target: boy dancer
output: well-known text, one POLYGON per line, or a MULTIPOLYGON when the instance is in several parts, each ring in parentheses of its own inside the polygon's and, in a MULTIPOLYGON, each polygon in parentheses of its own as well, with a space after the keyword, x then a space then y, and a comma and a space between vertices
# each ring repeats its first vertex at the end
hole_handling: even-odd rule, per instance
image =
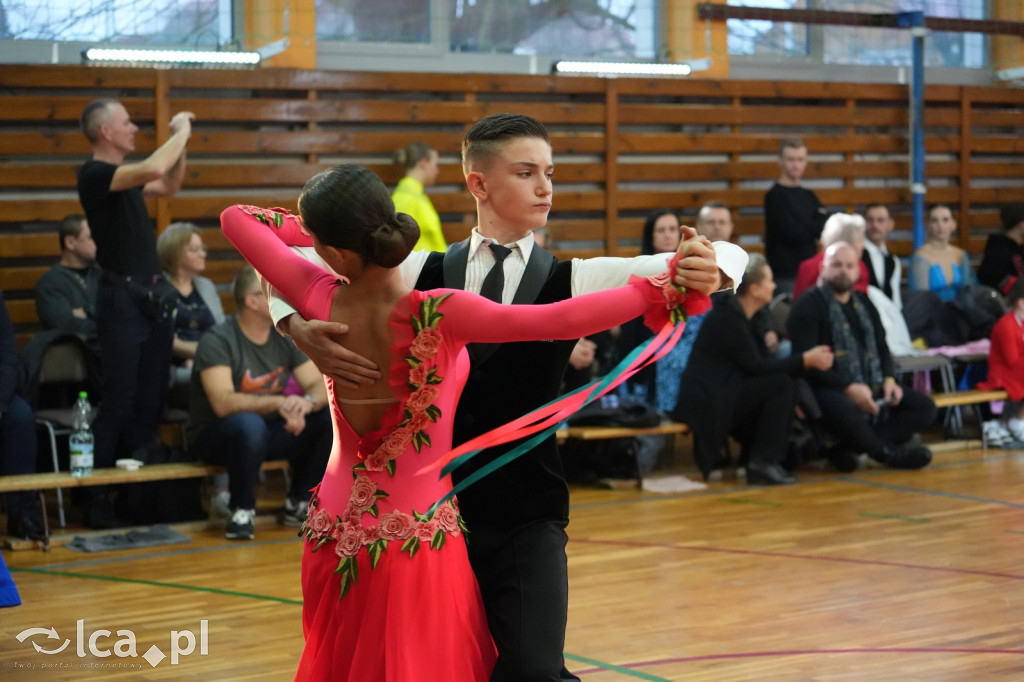
MULTIPOLYGON (((561 261, 535 245, 532 230, 545 224, 551 207, 553 162, 550 142, 544 126, 529 116, 496 113, 476 123, 463 140, 463 165, 467 186, 477 202, 478 223, 470 238, 443 253, 413 252, 400 267, 406 280, 422 290, 448 286, 493 296, 504 303, 548 303, 625 284, 631 274, 646 276, 665 271, 665 254, 628 259, 607 258, 561 261)), ((491 679, 495 682, 523 682, 578 679, 566 670, 562 653, 568 605, 567 558, 568 490, 553 437, 512 463, 459 494, 460 508, 469 527, 469 556, 481 590, 499 657, 491 679)), ((457 409, 453 443, 457 445, 557 398, 560 380, 575 341, 510 343, 471 349, 473 369, 457 409)), ((348 331, 343 324, 304 321, 296 315, 282 319, 281 301, 272 302, 273 317, 321 369, 341 381, 367 382, 381 378, 372 364, 339 347, 331 337, 348 331)), ((687 227, 676 282, 696 292, 711 293, 727 280, 739 283, 747 254, 731 243, 712 246, 687 227)), ((452 476, 457 482, 512 447, 516 442, 484 453, 452 476)))

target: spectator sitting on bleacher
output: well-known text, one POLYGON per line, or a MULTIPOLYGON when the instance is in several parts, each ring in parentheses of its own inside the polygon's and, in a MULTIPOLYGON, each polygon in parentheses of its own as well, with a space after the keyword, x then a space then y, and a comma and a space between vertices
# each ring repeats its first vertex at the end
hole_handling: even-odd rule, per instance
POLYGON ((894 365, 878 313, 866 295, 852 288, 861 262, 855 249, 845 242, 837 242, 826 249, 820 285, 808 291, 794 303, 787 321, 794 354, 822 344, 830 346, 835 353, 835 363, 830 371, 809 370, 807 377, 822 411, 824 425, 840 442, 825 454, 840 471, 854 471, 859 463, 857 454, 862 452, 888 467, 914 469, 926 466, 931 460, 931 452, 925 447, 908 444, 919 430, 932 422, 937 408, 927 395, 899 386, 894 377, 894 365))
POLYGON ((254 489, 263 461, 288 458, 291 466, 291 486, 280 520, 283 525, 299 526, 304 521, 311 489, 321 480, 331 451, 333 432, 323 377, 312 362, 296 348, 290 339, 275 333, 256 271, 247 266, 236 276, 233 290, 238 312, 210 329, 199 339, 191 383, 188 432, 189 450, 204 462, 226 466, 229 477, 231 519, 227 522, 227 539, 250 539, 254 537, 255 498, 254 489), (294 375, 306 395, 282 395, 290 375, 294 375))
MULTIPOLYGON (((34 415, 30 406, 15 392, 19 374, 18 346, 14 328, 5 303, 2 291, 0 291, 0 476, 6 476, 36 473, 36 459, 37 453, 34 415)), ((35 512, 36 493, 32 490, 5 493, 4 500, 7 516, 7 534, 12 537, 30 539, 42 539, 43 533, 35 512)))
POLYGON ((729 432, 735 433, 742 445, 748 484, 792 484, 797 479, 781 465, 787 451, 796 398, 795 378, 808 366, 825 371, 832 366, 832 351, 823 345, 808 349, 800 355, 779 359, 766 358, 758 349, 759 334, 751 323, 754 314, 772 300, 775 288, 771 270, 762 254, 752 254, 735 296, 725 292, 715 295, 713 309, 707 314, 695 341, 691 358, 680 380, 684 387, 674 417, 690 425, 694 435, 694 457, 706 479, 715 467, 729 432))
POLYGON ((1017 203, 1001 207, 1000 214, 1003 232, 990 234, 986 243, 983 256, 977 273, 979 282, 1007 295, 1013 286, 1024 273, 1024 204, 1017 203))
MULTIPOLYGON (((681 239, 679 215, 673 210, 668 208, 651 211, 646 217, 641 236, 641 255, 651 255, 659 253, 671 253, 675 251, 681 239)), ((625 396, 660 409, 658 396, 657 371, 662 362, 670 362, 667 355, 658 364, 646 367, 626 382, 623 389, 625 396)), ((653 335, 640 319, 635 319, 621 326, 621 332, 617 338, 618 356, 623 357, 653 335)), ((677 345, 668 355, 678 354, 681 347, 693 345, 681 339, 677 345)))
POLYGON ((902 284, 902 265, 899 258, 888 250, 886 241, 888 234, 894 229, 894 222, 886 206, 879 203, 868 204, 865 210, 865 237, 862 258, 868 270, 870 285, 876 287, 895 304, 897 310, 902 310, 901 288, 902 284))
MULTIPOLYGON (((703 314, 690 317, 676 346, 653 366, 638 373, 628 382, 624 391, 626 395, 647 404, 664 413, 671 413, 676 407, 679 395, 679 379, 685 369, 697 335, 704 318, 703 314)), ((668 209, 661 209, 648 214, 642 233, 641 250, 643 255, 672 252, 677 248, 680 238, 680 222, 676 213, 668 209)), ((718 242, 728 242, 732 236, 733 226, 731 212, 725 204, 713 200, 704 205, 699 211, 696 223, 696 229, 699 235, 718 242)), ((623 357, 652 335, 639 319, 622 326, 622 332, 618 339, 619 357, 623 357)))
POLYGON ((79 335, 90 347, 98 352, 96 305, 101 270, 96 264, 96 245, 85 217, 79 214, 65 216, 59 225, 58 232, 61 249, 60 261, 45 272, 38 280, 35 293, 35 307, 43 330, 52 330, 79 335))
POLYGON ((168 402, 173 407, 187 409, 192 367, 199 339, 204 332, 215 324, 223 322, 225 317, 222 305, 213 282, 199 274, 205 270, 207 250, 204 245, 198 228, 193 223, 179 222, 170 225, 163 231, 157 241, 157 252, 161 271, 177 292, 168 402))
POLYGON ((975 386, 979 389, 986 390, 1004 389, 1008 393, 1010 400, 1005 406, 1001 419, 995 419, 984 423, 986 441, 995 446, 1020 448, 1024 442, 1024 375, 1024 279, 1018 279, 1012 286, 1007 297, 1010 310, 997 321, 992 331, 988 362, 988 373, 986 379, 975 386))
POLYGON ((944 205, 936 205, 929 210, 928 215, 926 241, 912 255, 909 262, 908 289, 912 291, 933 291, 944 301, 952 301, 962 287, 977 284, 968 253, 950 242, 957 228, 956 222, 949 207, 944 205))
MULTIPOLYGON (((792 289, 792 300, 796 301, 803 292, 817 285, 821 272, 825 249, 833 244, 841 241, 851 245, 856 251, 860 260, 865 244, 865 220, 858 214, 834 213, 826 221, 820 236, 821 251, 801 263, 799 267, 797 277, 792 289)), ((854 285, 855 290, 867 293, 870 279, 867 266, 862 262, 859 266, 859 275, 854 285)))

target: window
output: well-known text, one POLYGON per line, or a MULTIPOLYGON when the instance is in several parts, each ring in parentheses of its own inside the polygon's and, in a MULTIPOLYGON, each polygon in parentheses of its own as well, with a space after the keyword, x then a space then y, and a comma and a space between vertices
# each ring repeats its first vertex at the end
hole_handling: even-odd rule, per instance
MULTIPOLYGON (((828 64, 840 64, 908 66, 912 63, 911 35, 905 30, 824 26, 824 61, 828 64)), ((825 0, 821 0, 823 9, 872 13, 892 13, 914 11, 923 11, 926 16, 958 19, 985 19, 987 14, 985 0, 825 0)), ((986 38, 980 34, 935 32, 925 38, 925 64, 930 67, 981 68, 987 65, 987 49, 986 38)))
POLYGON ((653 58, 657 52, 657 22, 658 0, 451 0, 317 0, 317 37, 324 41, 429 44, 451 52, 615 58, 653 58))
POLYGON ((353 42, 380 42, 427 43, 431 41, 430 20, 430 11, 431 0, 377 0, 370 2, 363 0, 316 0, 316 31, 318 40, 335 40, 353 42))
MULTIPOLYGON (((807 25, 794 23, 779 23, 763 20, 727 19, 728 49, 729 55, 746 55, 788 57, 805 57, 810 54, 809 29, 807 25)), ((808 0, 728 0, 728 6, 750 6, 773 9, 808 9, 808 0)))
POLYGON ((0 6, 0 38, 38 40, 129 43, 150 43, 198 47, 215 47, 230 42, 230 4, 217 0, 4 0, 0 6))
MULTIPOLYGON (((764 57, 810 57, 817 62, 831 65, 906 66, 911 64, 911 35, 904 29, 863 28, 829 25, 811 25, 742 19, 728 19, 728 54, 764 57)), ((958 19, 987 19, 987 0, 728 0, 728 5, 759 7, 775 9, 803 9, 882 14, 916 11, 923 11, 926 16, 958 19)), ((930 67, 985 68, 988 61, 988 47, 986 38, 980 34, 937 32, 926 37, 926 65, 930 67)))
POLYGON ((535 54, 565 57, 613 58, 653 58, 656 53, 656 18, 657 8, 655 0, 586 0, 569 3, 556 0, 452 0, 451 5, 451 50, 459 52, 492 52, 531 55, 535 54))

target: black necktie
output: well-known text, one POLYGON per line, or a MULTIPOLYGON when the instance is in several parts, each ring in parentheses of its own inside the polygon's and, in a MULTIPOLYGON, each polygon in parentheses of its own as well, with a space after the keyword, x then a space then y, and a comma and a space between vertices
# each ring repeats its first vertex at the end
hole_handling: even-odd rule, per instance
POLYGON ((504 285, 503 260, 511 253, 511 249, 505 247, 494 243, 488 243, 489 246, 495 259, 495 263, 487 274, 484 280, 479 295, 501 304, 504 285))

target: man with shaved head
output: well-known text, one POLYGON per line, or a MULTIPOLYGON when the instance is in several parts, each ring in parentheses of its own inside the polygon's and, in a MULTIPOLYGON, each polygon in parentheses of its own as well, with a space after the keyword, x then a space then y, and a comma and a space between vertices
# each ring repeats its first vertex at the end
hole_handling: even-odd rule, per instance
POLYGON ((825 251, 819 286, 809 290, 794 303, 787 321, 794 355, 820 345, 831 345, 835 355, 833 367, 826 371, 808 370, 806 376, 821 407, 824 425, 840 442, 827 453, 832 464, 842 471, 854 471, 858 465, 858 454, 863 453, 891 468, 918 469, 931 462, 931 451, 914 443, 916 432, 933 421, 937 408, 928 396, 898 384, 894 377, 894 365, 879 315, 865 293, 854 290, 861 261, 855 248, 846 242, 835 242, 825 251))
MULTIPOLYGON (((166 307, 160 305, 160 268, 157 260, 155 227, 145 205, 145 196, 172 196, 180 189, 185 171, 185 148, 191 133, 192 112, 180 112, 170 120, 170 138, 141 161, 126 162, 126 157, 134 152, 137 129, 124 105, 110 98, 90 102, 81 113, 80 128, 92 147, 92 156, 78 172, 78 194, 96 246, 96 260, 103 270, 97 294, 96 315, 102 377, 102 406, 95 424, 95 467, 113 467, 117 458, 137 458, 147 462, 146 450, 154 444, 167 390, 173 331, 166 307)), ((89 487, 90 499, 86 512, 86 525, 95 529, 120 525, 107 499, 105 486, 89 487)))

